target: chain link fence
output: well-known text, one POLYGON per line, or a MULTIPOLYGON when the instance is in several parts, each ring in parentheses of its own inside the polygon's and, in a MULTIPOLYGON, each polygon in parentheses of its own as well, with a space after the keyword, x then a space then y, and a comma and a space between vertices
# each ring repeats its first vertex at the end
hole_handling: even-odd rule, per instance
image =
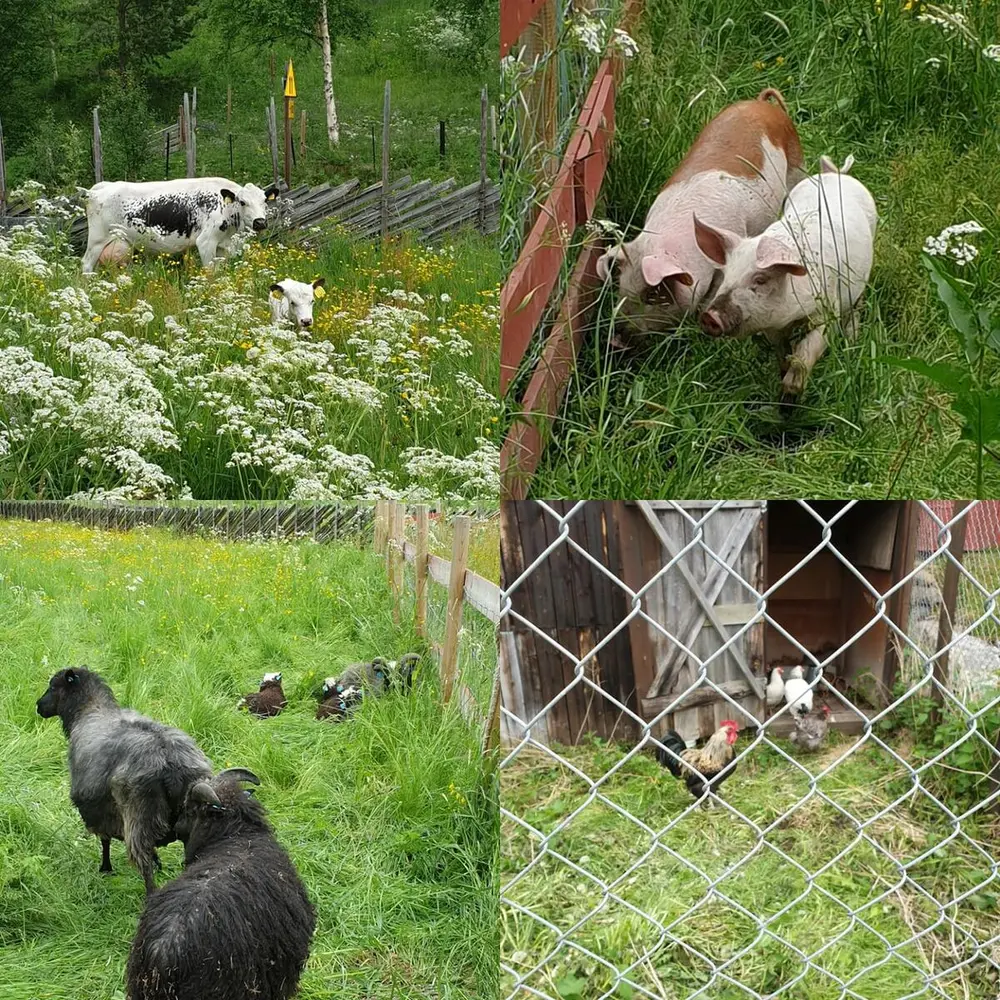
POLYGON ((921 996, 968 1000, 996 1000, 1000 993, 1000 919, 997 861, 1000 838, 1000 619, 1000 519, 995 503, 801 503, 504 504, 502 528, 504 576, 500 627, 504 747, 502 766, 501 961, 504 997, 560 1000, 646 997, 901 1000, 921 996), (813 699, 832 708, 830 731, 813 753, 788 739, 797 726, 785 701, 768 708, 764 688, 770 667, 801 664, 813 675, 813 699), (678 730, 687 746, 702 745, 729 718, 741 728, 721 784, 696 798, 656 757, 678 760, 668 729, 678 730))

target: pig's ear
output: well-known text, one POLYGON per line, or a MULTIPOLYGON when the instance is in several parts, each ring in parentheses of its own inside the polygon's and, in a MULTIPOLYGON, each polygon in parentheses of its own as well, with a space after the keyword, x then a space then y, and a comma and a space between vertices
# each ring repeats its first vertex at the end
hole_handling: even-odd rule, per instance
POLYGON ((644 255, 641 262, 641 270, 645 283, 650 287, 655 287, 667 279, 673 279, 684 285, 689 286, 693 284, 693 276, 683 268, 675 258, 667 254, 644 255))
POLYGON ((693 215, 695 237, 699 248, 706 257, 718 266, 724 266, 728 256, 740 241, 740 237, 729 231, 712 227, 704 223, 693 215))
POLYGON ((802 265, 800 255, 796 249, 788 246, 780 240, 766 236, 761 238, 757 246, 756 259, 756 267, 761 270, 774 270, 798 276, 803 276, 807 274, 807 269, 802 265))
POLYGON ((623 251, 621 247, 613 246, 608 249, 598 260, 596 264, 596 273, 602 282, 607 281, 609 276, 613 271, 623 251))

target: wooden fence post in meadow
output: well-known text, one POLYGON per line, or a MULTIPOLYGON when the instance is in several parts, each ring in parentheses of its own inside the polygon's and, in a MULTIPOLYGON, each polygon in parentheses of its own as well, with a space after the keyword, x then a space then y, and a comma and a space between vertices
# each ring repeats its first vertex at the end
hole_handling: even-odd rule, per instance
POLYGON ((191 102, 189 93, 185 91, 183 99, 185 130, 186 164, 186 177, 194 177, 194 153, 192 119, 191 102))
POLYGON ((294 112, 294 100, 297 95, 296 85, 292 61, 289 59, 286 67, 284 87, 284 134, 285 150, 284 177, 286 188, 291 189, 291 177, 292 159, 294 154, 291 130, 291 123, 294 112))
POLYGON ((488 88, 484 86, 481 92, 481 125, 480 148, 480 183, 478 197, 478 225, 479 231, 485 233, 487 222, 487 154, 488 132, 488 88))
POLYGON ((99 183, 103 181, 103 159, 102 142, 99 115, 99 106, 95 106, 93 110, 93 151, 94 161, 95 183, 99 183))
POLYGON ((275 103, 273 95, 270 100, 270 104, 267 111, 269 142, 272 160, 273 182, 277 186, 279 178, 279 165, 276 120, 276 114, 275 103))
POLYGON ((385 515, 384 511, 385 501, 380 499, 375 502, 374 523, 373 548, 376 554, 382 555, 384 550, 384 535, 385 515))
POLYGON ((179 144, 182 149, 186 146, 186 127, 183 104, 180 104, 178 111, 178 128, 179 144))
POLYGON ((391 82, 387 80, 385 84, 383 114, 382 145, 382 176, 381 199, 380 233, 383 241, 387 238, 389 227, 389 139, 391 96, 391 82))
MULTIPOLYGON (((964 515, 951 528, 951 540, 948 551, 950 557, 946 563, 943 586, 938 635, 936 648, 940 650, 949 644, 952 640, 960 578, 960 567, 965 549, 965 541, 970 513, 971 500, 954 504, 952 519, 964 511, 964 515)), ((936 725, 939 720, 939 706, 944 700, 942 688, 947 688, 949 683, 949 653, 945 652, 934 661, 933 677, 941 687, 935 685, 931 691, 931 698, 937 703, 932 710, 931 721, 936 725)))
POLYGON ((392 533, 392 543, 390 555, 392 563, 392 573, 394 596, 394 619, 397 625, 401 624, 402 618, 402 603, 405 581, 405 556, 404 552, 405 534, 405 519, 406 507, 405 503, 398 502, 394 505, 392 533))
POLYGON ((415 584, 415 628, 418 635, 426 637, 428 578, 428 557, 429 513, 427 505, 418 505, 416 509, 416 539, 414 568, 415 584))
POLYGON ((481 749, 484 755, 499 745, 500 739, 501 694, 500 673, 499 663, 494 673, 492 690, 489 705, 486 716, 486 720, 481 749))
POLYGON ((7 208, 7 189, 4 140, 2 121, 0 121, 0 215, 5 215, 7 208))
POLYGON ((192 171, 191 176, 196 176, 197 168, 197 87, 193 87, 190 128, 190 142, 192 171))
POLYGON ((446 703, 451 698, 457 672, 458 639, 462 620, 465 580, 470 540, 471 518, 467 515, 458 515, 453 522, 453 538, 449 582, 445 639, 441 657, 441 680, 442 698, 446 703))
POLYGON ((439 120, 439 155, 442 160, 444 160, 446 156, 446 124, 445 120, 439 120))

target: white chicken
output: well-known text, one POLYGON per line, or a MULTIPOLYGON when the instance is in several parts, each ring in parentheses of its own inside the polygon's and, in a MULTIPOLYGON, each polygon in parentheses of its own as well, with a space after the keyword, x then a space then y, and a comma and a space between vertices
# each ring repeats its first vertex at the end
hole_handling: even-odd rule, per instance
POLYGON ((775 666, 772 671, 766 689, 766 704, 769 710, 773 710, 778 705, 782 702, 785 684, 783 677, 783 668, 780 666, 775 666))
POLYGON ((812 711, 813 703, 813 693, 803 676, 803 666, 794 666, 791 670, 789 676, 784 682, 784 700, 791 708, 792 712, 801 715, 805 715, 812 711))

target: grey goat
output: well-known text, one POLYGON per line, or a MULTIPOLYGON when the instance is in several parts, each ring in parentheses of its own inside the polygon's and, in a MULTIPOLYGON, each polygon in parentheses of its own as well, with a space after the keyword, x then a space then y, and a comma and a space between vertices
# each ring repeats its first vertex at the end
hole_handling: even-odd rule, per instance
POLYGON ((153 869, 160 864, 155 849, 178 839, 176 827, 189 786, 212 775, 212 765, 189 735, 119 706, 108 684, 96 673, 84 667, 64 669, 51 678, 47 692, 36 702, 38 714, 46 718, 59 716, 69 743, 70 796, 88 830, 102 840, 101 872, 111 872, 110 840, 124 840, 129 858, 143 876, 147 894, 154 890, 153 869))

